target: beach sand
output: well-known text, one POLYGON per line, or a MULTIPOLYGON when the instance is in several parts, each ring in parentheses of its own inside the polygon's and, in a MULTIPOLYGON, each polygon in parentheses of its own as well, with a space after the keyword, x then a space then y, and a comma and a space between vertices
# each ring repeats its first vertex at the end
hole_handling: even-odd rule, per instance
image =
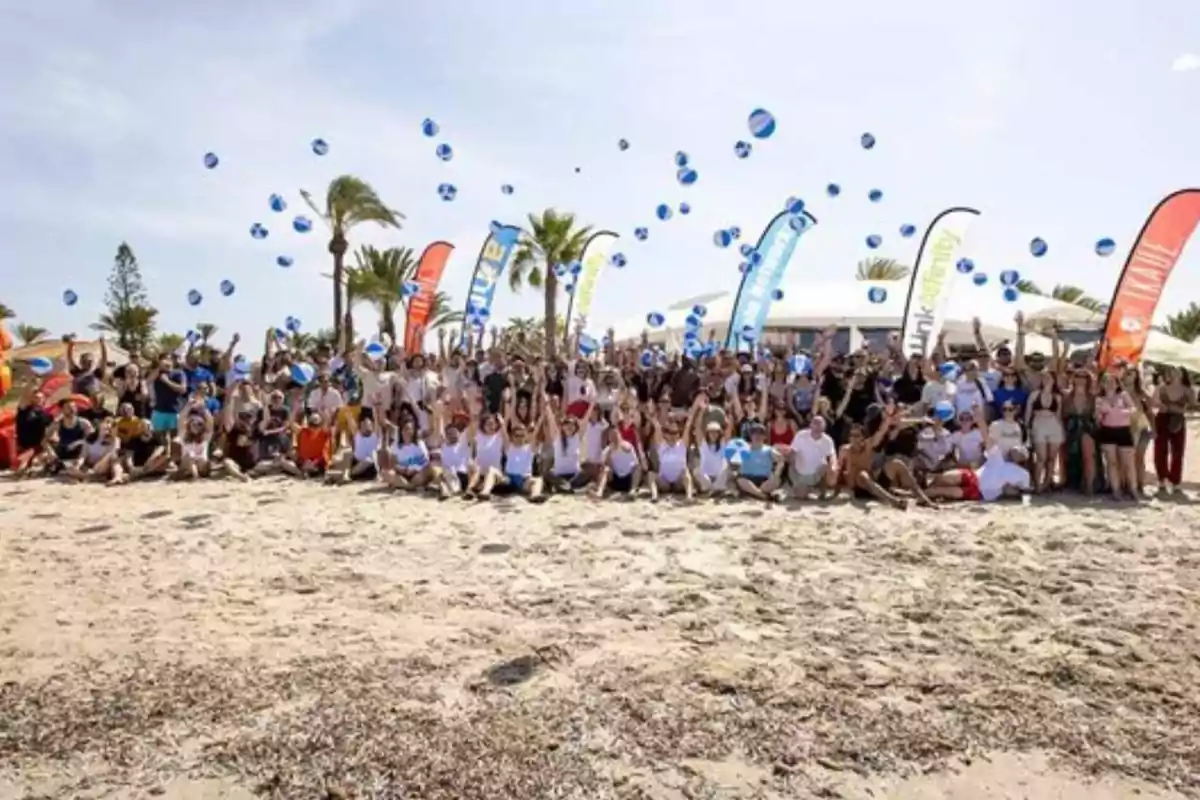
POLYGON ((0 484, 0 798, 217 797, 602 798, 1133 798, 1200 797, 1200 510, 1193 493, 1134 506, 1063 499, 903 513, 878 506, 626 503, 557 498, 537 508, 519 500, 469 504, 272 480, 253 483, 150 484, 111 489, 36 482, 0 484))

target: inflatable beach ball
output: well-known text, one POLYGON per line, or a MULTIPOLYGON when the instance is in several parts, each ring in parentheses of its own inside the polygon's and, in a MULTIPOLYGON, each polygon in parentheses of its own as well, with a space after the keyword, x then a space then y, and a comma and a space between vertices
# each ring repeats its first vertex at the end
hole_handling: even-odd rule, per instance
POLYGON ((869 201, 873 203, 877 203, 881 201, 883 197, 883 192, 878 189, 871 189, 868 194, 869 201))
POLYGON ((625 151, 629 149, 629 142, 625 139, 619 139, 618 143, 618 147, 620 151, 625 151))
POLYGON ((293 266, 294 262, 292 257, 284 255, 279 255, 276 259, 277 266, 287 268, 293 266))
POLYGON ((204 166, 208 169, 213 169, 217 167, 219 163, 219 158, 214 152, 209 152, 204 155, 203 160, 204 166))
POLYGON ((674 162, 676 166, 680 168, 687 167, 689 163, 689 156, 683 151, 676 151, 674 158, 674 162))
POLYGON ((1115 250, 1115 241, 1110 238, 1106 237, 1098 240, 1095 245, 1095 251, 1098 256, 1105 257, 1110 256, 1115 250))
POLYGON ((885 302, 887 298, 887 290, 881 287, 871 287, 868 291, 868 301, 874 304, 879 304, 885 302))
POLYGON ((293 228, 295 232, 303 234, 311 231, 312 227, 312 221, 303 215, 297 215, 293 221, 293 228))
POLYGON ((514 187, 509 184, 503 184, 501 187, 502 194, 507 195, 512 195, 514 192, 514 187))
POLYGON ((974 271, 975 266, 973 260, 969 258, 960 258, 956 265, 957 271, 962 274, 968 274, 974 271))
POLYGON ((789 222, 789 226, 794 232, 801 233, 808 229, 810 225, 810 220, 806 214, 797 214, 790 217, 789 222))
POLYGON ((657 328, 663 325, 665 321, 664 315, 658 312, 652 312, 647 315, 647 324, 653 328, 657 328))
POLYGON ((974 272, 972 279, 976 286, 982 286, 986 284, 988 280, 987 274, 983 272, 974 272))
POLYGON ((748 243, 744 243, 739 246, 739 253, 744 257, 749 257, 752 252, 756 249, 748 243))
POLYGON ((253 223, 250 229, 250 234, 254 239, 259 240, 265 239, 269 234, 268 228, 259 223, 253 223))
POLYGON ((600 348, 600 343, 593 337, 587 334, 581 334, 579 337, 579 350, 581 355, 585 356, 589 356, 597 352, 600 348))
POLYGON ((740 159, 745 159, 752 153, 752 147, 751 143, 740 140, 735 143, 734 150, 736 156, 740 159))
POLYGON ((1003 295, 1004 299, 1008 302, 1015 302, 1019 299, 1020 291, 1016 288, 1012 286, 1004 288, 1003 295))
POLYGON ((903 224, 899 230, 901 236, 905 238, 910 238, 916 233, 916 227, 911 224, 903 224))
POLYGON ((437 190, 437 194, 443 201, 448 202, 452 201, 456 198, 457 190, 453 184, 446 183, 438 184, 437 190))
POLYGON ((645 241, 648 237, 648 229, 644 227, 639 227, 635 229, 634 234, 635 238, 641 241, 645 241))
POLYGON ((679 204, 679 213, 682 215, 687 215, 690 213, 691 209, 689 204, 685 202, 679 204))
POLYGON ((420 284, 417 282, 412 280, 403 282, 401 289, 401 294, 403 298, 407 299, 417 295, 420 291, 420 284))
POLYGON ((63 303, 68 307, 73 306, 78 302, 78 295, 72 290, 68 289, 63 291, 62 298, 63 303))
POLYGON ((35 357, 30 359, 26 362, 33 374, 39 376, 45 376, 53 371, 54 365, 52 360, 44 357, 35 357))
POLYGON ((438 158, 443 161, 450 161, 453 156, 453 151, 450 145, 444 143, 438 145, 435 152, 438 158))
POLYGON ((364 347, 364 353, 371 361, 380 361, 386 354, 386 349, 384 345, 378 342, 373 342, 364 347))
POLYGON ((421 129, 424 136, 429 137, 433 137, 437 135, 439 131, 439 127, 437 123, 431 119, 426 118, 422 123, 421 129))
POLYGON ((313 153, 319 156, 323 156, 327 154, 329 150, 329 145, 323 138, 316 138, 311 141, 310 146, 313 153))
POLYGON ((829 183, 826 188, 826 192, 829 197, 834 198, 840 195, 841 190, 839 185, 835 183, 829 183))
POLYGON ((775 289, 772 293, 772 299, 775 301, 779 301, 783 299, 784 293, 782 289, 775 289))
POLYGON ((272 211, 277 212, 281 212, 288 208, 285 200, 280 194, 272 194, 269 198, 269 206, 272 211))
POLYGON ((625 255, 619 252, 612 255, 609 262, 616 268, 621 268, 625 267, 627 263, 627 259, 625 255))
POLYGON ((705 305, 698 304, 694 306, 693 305, 692 314, 699 318, 704 318, 707 313, 707 309, 705 305))
POLYGON ((776 129, 776 121, 773 115, 769 111, 759 108, 751 112, 748 118, 748 127, 752 136, 759 139, 766 139, 773 135, 776 129))
POLYGON ((1002 285, 1008 287, 1015 287, 1020 279, 1019 273, 1015 270, 1003 270, 998 277, 1002 285))
POLYGON ((194 289, 188 292, 187 297, 187 302, 193 306, 197 306, 201 303, 203 298, 201 293, 194 289))
POLYGON ((797 215, 802 214, 805 208, 805 204, 803 200, 797 197, 789 197, 785 202, 784 209, 788 214, 797 215))
POLYGON ((664 221, 669 220, 672 216, 672 210, 670 206, 664 203, 658 205, 655 212, 658 219, 664 221))
POLYGON ((740 239, 741 231, 740 227, 736 226, 732 226, 727 230, 734 241, 740 239))
POLYGON ((292 333, 296 333, 300 331, 302 327, 301 319, 293 316, 288 316, 285 320, 285 326, 288 331, 292 333))
POLYGON ((1042 238, 1034 238, 1030 243, 1030 251, 1032 255, 1039 258, 1045 255, 1048 250, 1048 245, 1042 238))
POLYGON ((740 460, 743 453, 749 449, 749 445, 744 439, 738 438, 733 438, 726 443, 723 454, 728 463, 740 460))
POLYGON ((875 234, 873 234, 866 237, 866 245, 871 249, 876 249, 882 245, 882 237, 875 234))
POLYGON ((292 365, 290 369, 290 376, 294 382, 302 386, 309 384, 314 379, 316 372, 315 367, 310 363, 300 362, 292 365))
POLYGON ((875 137, 871 133, 867 132, 861 135, 860 142, 862 148, 868 150, 872 149, 876 143, 875 137))
POLYGON ((694 184, 698 178, 698 173, 690 167, 681 167, 677 172, 676 176, 677 180, 681 185, 690 186, 694 184))
POLYGON ((222 295, 227 297, 232 295, 235 291, 235 286, 232 281, 227 279, 221 281, 219 285, 219 290, 222 295))

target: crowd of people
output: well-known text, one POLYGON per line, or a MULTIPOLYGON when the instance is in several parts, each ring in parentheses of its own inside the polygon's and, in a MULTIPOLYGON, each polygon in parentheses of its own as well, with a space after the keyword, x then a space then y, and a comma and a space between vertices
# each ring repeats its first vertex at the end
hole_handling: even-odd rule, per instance
POLYGON ((482 500, 501 494, 523 495, 535 503, 559 493, 601 498, 742 496, 772 503, 787 497, 827 499, 842 493, 903 508, 952 501, 990 501, 1063 490, 1136 501, 1147 495, 1147 454, 1152 446, 1159 491, 1170 492, 1181 483, 1186 434, 1185 413, 1197 400, 1186 375, 1169 367, 1151 376, 1134 364, 1098 372, 1094 363, 1065 357, 1056 334, 1052 354, 1025 353, 1025 325, 1018 314, 1014 346, 989 347, 976 328, 975 349, 952 357, 939 339, 931 357, 904 354, 894 334, 883 351, 834 352, 832 328, 810 350, 766 349, 692 359, 639 344, 605 346, 600 353, 548 362, 516 340, 492 334, 490 348, 451 349, 443 330, 437 353, 405 353, 387 340, 334 353, 326 348, 300 357, 268 331, 261 361, 237 355, 238 335, 224 350, 201 344, 112 368, 101 339, 99 360, 76 355, 72 337, 65 337, 72 393, 50 409, 36 386, 22 398, 16 418, 19 478, 45 474, 69 481, 102 481, 114 485, 156 478, 185 481, 218 477, 246 481, 276 474, 337 484, 372 481, 403 491, 482 500))

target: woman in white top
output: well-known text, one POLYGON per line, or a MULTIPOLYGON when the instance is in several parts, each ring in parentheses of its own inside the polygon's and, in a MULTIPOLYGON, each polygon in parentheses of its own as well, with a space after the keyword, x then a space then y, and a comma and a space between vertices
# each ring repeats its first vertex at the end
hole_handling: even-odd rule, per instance
POLYGON ((82 462, 79 466, 69 465, 64 468, 64 472, 67 476, 80 481, 98 481, 107 479, 110 485, 124 483, 126 478, 119 456, 120 442, 114 432, 111 418, 103 418, 97 424, 95 433, 84 441, 82 462))
POLYGON ((693 481, 699 488, 702 494, 723 493, 727 491, 728 465, 724 455, 724 447, 729 435, 729 427, 732 423, 732 417, 727 415, 725 425, 715 419, 705 423, 709 403, 706 396, 702 395, 696 401, 700 412, 691 414, 695 448, 697 452, 697 458, 693 471, 693 481))
POLYGON ((646 474, 651 500, 656 501, 660 492, 681 492, 689 502, 694 496, 694 487, 691 473, 688 468, 688 451, 698 406, 694 402, 682 429, 674 419, 661 420, 653 419, 649 443, 657 455, 658 471, 646 474))
POLYGON ((187 408, 179 414, 178 439, 180 454, 178 465, 169 477, 175 480, 194 480, 201 477, 208 477, 211 472, 211 464, 209 458, 209 449, 214 430, 213 418, 204 405, 203 400, 193 399, 187 408))
MULTIPOLYGON (((453 424, 447 424, 445 400, 448 395, 452 397, 451 391, 443 389, 442 394, 432 408, 431 424, 433 429, 429 441, 431 449, 430 456, 434 466, 431 481, 437 482, 440 500, 465 492, 477 480, 477 469, 472 457, 471 446, 472 436, 465 433, 453 424)), ((470 431, 475 426, 472 421, 470 431)))
POLYGON ((510 391, 505 389, 505 422, 500 425, 498 434, 503 442, 504 460, 503 472, 491 467, 485 477, 479 500, 489 500, 494 490, 499 490, 503 494, 525 494, 531 502, 543 502, 546 498, 542 491, 543 480, 534 474, 534 464, 536 436, 533 432, 541 428, 539 420, 531 430, 514 418, 514 403, 510 391))
MULTIPOLYGON (((590 479, 582 470, 582 451, 583 437, 580 431, 579 418, 566 413, 560 422, 556 421, 554 412, 544 414, 545 436, 553 451, 552 465, 549 471, 550 489, 565 493, 571 493, 587 485, 590 479)), ((549 406, 550 402, 548 396, 544 401, 544 406, 549 406)))
POLYGON ((384 480, 392 489, 420 489, 431 483, 435 477, 428 449, 425 444, 418 436, 416 421, 408 414, 402 416, 399 427, 388 422, 388 439, 394 438, 389 454, 391 462, 384 471, 384 480))
POLYGON ((635 446, 620 436, 616 427, 609 427, 604 433, 605 447, 602 458, 603 468, 598 481, 591 493, 592 497, 598 499, 604 496, 606 489, 610 487, 627 499, 634 497, 640 485, 645 468, 644 454, 635 446))
POLYGON ((376 423, 372 416, 364 416, 352 438, 351 446, 342 450, 334 461, 329 470, 326 479, 328 483, 345 483, 352 480, 373 481, 379 476, 379 452, 384 442, 376 429, 376 423))
MULTIPOLYGON (((956 464, 960 467, 980 468, 984 460, 985 435, 976 423, 975 415, 971 410, 960 412, 958 420, 958 429, 951 434, 950 441, 955 457, 956 464)), ((983 408, 978 407, 981 414, 983 408)))

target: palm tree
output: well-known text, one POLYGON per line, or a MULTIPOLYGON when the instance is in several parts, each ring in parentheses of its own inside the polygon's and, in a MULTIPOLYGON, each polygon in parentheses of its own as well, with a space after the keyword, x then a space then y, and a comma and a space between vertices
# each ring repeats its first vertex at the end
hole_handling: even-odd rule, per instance
POLYGON ((1170 335, 1185 342, 1192 342, 1200 337, 1200 305, 1193 301, 1187 308, 1175 314, 1168 315, 1167 320, 1166 332, 1170 335))
POLYGON ((14 310, 0 302, 0 321, 16 318, 16 314, 14 310))
POLYGON ((433 298, 428 320, 425 326, 425 331, 434 331, 445 326, 460 324, 464 318, 463 311, 453 310, 453 300, 446 292, 436 292, 433 298))
POLYGON ((207 344, 211 338, 215 334, 218 329, 215 324, 207 323, 197 323, 195 327, 195 332, 200 336, 203 343, 207 344))
POLYGON ((590 226, 576 227, 574 214, 561 213, 554 209, 547 209, 539 216, 532 214, 528 216, 530 230, 522 240, 510 267, 509 282, 512 289, 517 292, 523 285, 543 288, 544 307, 543 328, 545 355, 549 361, 555 358, 557 343, 557 305, 558 279, 554 272, 554 265, 567 264, 580 260, 592 230, 590 226))
POLYGON ((356 267, 347 275, 348 287, 351 283, 359 298, 373 304, 380 318, 380 329, 396 341, 395 311, 398 305, 404 305, 403 288, 416 272, 417 264, 409 247, 394 247, 381 251, 371 246, 363 246, 355 253, 356 267))
POLYGON ((894 259, 873 257, 861 260, 857 265, 856 279, 862 281, 894 281, 902 279, 910 274, 911 268, 898 262, 894 259))
POLYGON ((15 326, 15 334, 23 345, 30 345, 38 342, 45 338, 48 334, 48 330, 44 328, 28 324, 22 323, 15 326))
POLYGON ((400 220, 405 219, 403 214, 386 206, 372 187, 364 181, 351 175, 343 175, 333 180, 327 190, 324 206, 319 208, 308 191, 301 190, 301 195, 316 215, 324 221, 330 231, 328 249, 333 258, 334 310, 334 334, 340 349, 344 336, 343 319, 344 256, 349 247, 348 236, 351 229, 360 223, 373 222, 385 227, 401 228, 400 220))
MULTIPOLYGON (((1087 295, 1082 288, 1070 285, 1056 285, 1048 296, 1063 303, 1076 305, 1097 313, 1107 312, 1108 306, 1100 301, 1087 295)), ((1047 296, 1033 281, 1021 280, 1016 285, 1017 290, 1022 293, 1043 296, 1047 296)))
MULTIPOLYGON (((531 317, 523 318, 518 317, 510 319, 503 330, 502 335, 505 339, 533 353, 544 349, 545 337, 545 328, 544 319, 531 317)), ((562 341, 566 333, 566 321, 558 318, 555 325, 554 341, 562 341)))
POLYGON ((158 335, 154 343, 156 348, 160 354, 166 354, 177 350, 185 343, 185 337, 175 333, 165 332, 158 335))
POLYGON ((156 325, 157 309, 139 305, 132 305, 100 316, 97 322, 90 326, 93 330, 116 334, 119 347, 130 352, 142 351, 150 342, 156 325))

